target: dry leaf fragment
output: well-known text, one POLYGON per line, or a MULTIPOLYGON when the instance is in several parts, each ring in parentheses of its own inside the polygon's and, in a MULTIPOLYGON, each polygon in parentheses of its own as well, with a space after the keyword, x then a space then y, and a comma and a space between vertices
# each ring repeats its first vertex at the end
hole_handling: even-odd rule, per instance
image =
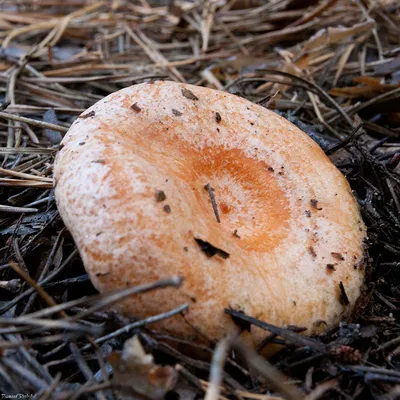
POLYGON ((304 52, 310 51, 319 48, 332 44, 340 43, 354 35, 367 32, 371 32, 372 34, 372 29, 376 27, 374 20, 370 20, 359 24, 356 24, 349 28, 345 27, 330 27, 322 29, 317 32, 304 44, 303 51, 304 52))
POLYGON ((344 96, 350 98, 361 98, 359 97, 371 98, 377 95, 388 92, 399 87, 399 84, 387 84, 381 83, 381 80, 377 78, 366 76, 353 77, 353 82, 360 83, 364 84, 365 86, 336 87, 328 92, 333 96, 344 96))
POLYGON ((135 103, 131 105, 131 107, 134 111, 139 112, 142 110, 141 107, 140 108, 136 102, 135 103))
POLYGON ((183 96, 191 100, 197 101, 198 100, 200 99, 195 95, 194 95, 192 91, 188 90, 190 89, 183 88, 182 91, 183 96))
POLYGON ((108 359, 114 370, 113 384, 117 387, 121 395, 126 396, 125 398, 137 398, 137 395, 141 395, 148 399, 155 400, 164 398, 165 394, 174 387, 177 379, 177 373, 173 367, 167 366, 156 365, 152 355, 145 352, 137 336, 136 335, 126 341, 122 353, 111 353, 108 359))

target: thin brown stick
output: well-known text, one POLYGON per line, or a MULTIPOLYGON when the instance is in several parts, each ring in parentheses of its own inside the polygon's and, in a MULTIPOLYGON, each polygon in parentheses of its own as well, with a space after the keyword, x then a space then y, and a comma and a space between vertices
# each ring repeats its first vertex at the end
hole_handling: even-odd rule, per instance
POLYGON ((287 381, 289 379, 268 362, 259 355, 249 346, 242 341, 238 339, 234 342, 234 346, 254 369, 268 380, 272 386, 288 400, 304 400, 304 395, 297 387, 287 381))
POLYGON ((22 122, 27 124, 33 126, 46 129, 49 129, 63 133, 66 133, 69 129, 55 124, 49 123, 43 121, 39 121, 29 118, 19 116, 12 114, 11 114, 4 112, 0 112, 0 118, 2 118, 8 120, 22 122))

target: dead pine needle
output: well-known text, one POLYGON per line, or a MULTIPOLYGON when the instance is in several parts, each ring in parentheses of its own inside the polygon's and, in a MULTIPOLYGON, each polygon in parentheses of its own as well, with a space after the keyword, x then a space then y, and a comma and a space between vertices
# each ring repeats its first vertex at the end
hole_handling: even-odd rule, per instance
POLYGON ((249 346, 239 339, 234 344, 234 346, 246 359, 249 365, 250 365, 260 374, 265 377, 274 388, 288 400, 304 400, 305 398, 304 394, 295 386, 289 382, 288 378, 286 377, 266 360, 265 360, 259 355, 249 346))
POLYGON ((223 374, 224 366, 228 353, 230 347, 233 341, 237 334, 231 334, 231 335, 221 340, 217 345, 214 351, 210 370, 209 385, 206 393, 205 400, 218 400, 219 396, 220 388, 223 378, 223 374))
POLYGON ((205 188, 208 192, 211 202, 213 210, 214 213, 217 221, 219 223, 221 222, 218 209, 218 206, 215 198, 214 189, 212 188, 210 183, 205 184, 205 188))

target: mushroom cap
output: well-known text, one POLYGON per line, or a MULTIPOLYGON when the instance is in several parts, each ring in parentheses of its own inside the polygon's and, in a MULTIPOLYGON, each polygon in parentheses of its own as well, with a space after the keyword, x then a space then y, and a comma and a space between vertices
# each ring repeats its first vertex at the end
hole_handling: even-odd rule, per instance
MULTIPOLYGON (((91 107, 76 120, 63 140, 55 162, 56 198, 60 214, 76 243, 87 271, 95 287, 102 293, 176 275, 185 277, 181 289, 165 289, 131 298, 118 305, 118 310, 141 319, 166 311, 185 303, 191 304, 187 312, 160 323, 157 328, 192 339, 199 331, 210 339, 221 338, 234 324, 224 312, 224 308, 231 308, 276 325, 290 324, 305 327, 309 333, 338 322, 350 312, 359 295, 365 272, 363 266, 365 229, 357 203, 345 178, 331 162, 318 145, 294 125, 273 112, 234 95, 212 89, 165 81, 130 86, 108 96, 91 107), (221 222, 217 222, 210 197, 215 200, 221 222)), ((257 342, 266 335, 254 328, 252 334, 257 342)))

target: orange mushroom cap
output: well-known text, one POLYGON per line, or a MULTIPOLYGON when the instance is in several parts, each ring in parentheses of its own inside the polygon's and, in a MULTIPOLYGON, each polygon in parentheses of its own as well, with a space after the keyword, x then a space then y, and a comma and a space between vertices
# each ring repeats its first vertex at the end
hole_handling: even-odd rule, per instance
MULTIPOLYGON (((198 329, 211 339, 221 338, 234 324, 223 310, 230 307, 275 325, 291 324, 306 327, 311 334, 324 322, 324 326, 337 323, 350 311, 359 295, 364 276, 363 266, 365 229, 356 201, 346 180, 315 142, 287 120, 264 108, 239 97, 220 91, 172 82, 159 81, 129 87, 112 94, 95 104, 75 121, 64 139, 55 163, 56 199, 60 213, 73 236, 93 284, 99 291, 108 291, 176 275, 185 277, 181 290, 167 289, 130 299, 119 305, 121 311, 139 318, 160 313, 187 302, 191 304, 184 318, 178 315, 159 324, 159 328, 187 337, 193 337, 198 329)), ((255 329, 253 334, 257 341, 264 336, 255 329)))

